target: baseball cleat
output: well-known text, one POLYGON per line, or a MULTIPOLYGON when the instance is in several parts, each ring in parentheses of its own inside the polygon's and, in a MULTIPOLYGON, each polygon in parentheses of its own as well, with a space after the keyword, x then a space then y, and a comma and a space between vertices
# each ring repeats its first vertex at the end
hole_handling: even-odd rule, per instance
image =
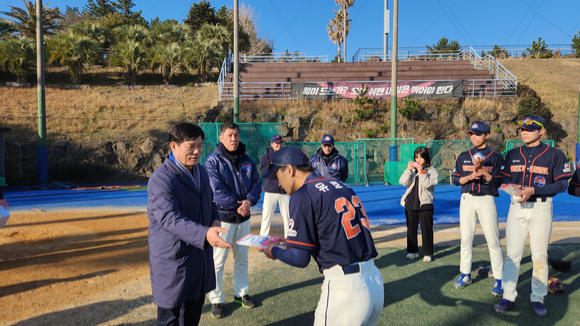
POLYGON ((248 295, 245 295, 241 297, 242 298, 234 296, 234 303, 237 303, 242 305, 242 307, 249 309, 253 308, 255 305, 255 304, 248 295))
POLYGON ((469 274, 461 274, 457 279, 454 284, 454 285, 456 289, 463 288, 466 286, 471 284, 472 282, 471 278, 469 274))
POLYGON ((485 266, 481 265, 480 266, 477 270, 478 275, 485 277, 493 277, 493 271, 491 267, 492 266, 483 267, 485 266))
POLYGON ((503 292, 502 280, 495 280, 494 285, 494 286, 491 291, 492 295, 497 297, 502 296, 504 291, 503 292))
POLYGON ((432 261, 432 257, 430 256, 424 256, 423 261, 427 263, 428 263, 432 261))
POLYGON ((412 260, 419 257, 419 254, 417 253, 410 253, 406 255, 406 259, 412 260))
POLYGON ((509 309, 514 308, 515 306, 515 302, 510 301, 506 299, 502 299, 498 304, 494 305, 494 310, 498 313, 503 313, 509 309))
POLYGON ((212 304, 211 310, 210 314, 212 318, 222 318, 224 315, 223 307, 223 303, 218 303, 216 304, 212 304))
POLYGON ((543 304, 544 303, 538 302, 533 302, 533 312, 539 317, 545 317, 547 314, 547 310, 543 304))

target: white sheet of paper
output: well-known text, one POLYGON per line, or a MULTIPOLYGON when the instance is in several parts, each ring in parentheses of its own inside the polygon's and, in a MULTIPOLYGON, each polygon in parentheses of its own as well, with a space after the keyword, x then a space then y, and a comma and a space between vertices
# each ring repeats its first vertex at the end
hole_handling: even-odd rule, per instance
POLYGON ((0 227, 4 227, 6 224, 10 216, 8 209, 3 208, 5 207, 0 206, 0 227))
POLYGON ((273 242, 277 242, 281 239, 279 237, 269 236, 265 236, 250 234, 248 234, 242 238, 237 241, 237 244, 245 246, 258 247, 266 248, 271 240, 273 242))

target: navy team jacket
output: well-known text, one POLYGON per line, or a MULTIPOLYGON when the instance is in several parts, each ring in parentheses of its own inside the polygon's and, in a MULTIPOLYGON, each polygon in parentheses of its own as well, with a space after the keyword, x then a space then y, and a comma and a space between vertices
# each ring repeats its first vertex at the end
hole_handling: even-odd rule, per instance
POLYGON ((498 189, 502 182, 502 177, 500 174, 501 167, 504 161, 502 155, 489 147, 488 147, 483 150, 479 150, 473 148, 460 154, 456 161, 456 165, 452 174, 454 184, 461 187, 461 193, 469 193, 476 196, 487 195, 499 196, 498 189), (460 184, 459 179, 469 175, 473 172, 474 166, 471 157, 479 151, 482 154, 484 158, 482 167, 493 176, 492 178, 488 183, 483 176, 478 179, 470 181, 464 185, 460 184))
POLYGON ((529 199, 533 201, 537 197, 551 197, 557 194, 558 190, 553 185, 559 181, 570 179, 572 175, 570 167, 565 154, 559 149, 541 143, 532 155, 526 146, 513 149, 508 152, 501 170, 502 175, 506 180, 505 184, 510 182, 525 187, 535 187, 535 195, 529 199))
POLYGON ((339 151, 334 148, 334 153, 327 166, 322 156, 324 155, 322 148, 319 148, 316 154, 311 157, 309 161, 310 166, 311 166, 316 174, 324 178, 330 178, 337 179, 343 182, 347 181, 348 175, 348 162, 343 156, 339 155, 339 151))
POLYGON ((261 187, 260 176, 257 171, 255 163, 249 156, 245 154, 245 146, 241 141, 239 145, 244 154, 238 166, 234 167, 232 162, 225 157, 218 145, 213 152, 208 156, 203 164, 209 174, 211 187, 214 192, 213 200, 218 208, 222 222, 237 224, 247 221, 250 217, 249 215, 245 217, 237 213, 239 206, 238 201, 249 200, 253 207, 260 200, 261 192, 261 187))

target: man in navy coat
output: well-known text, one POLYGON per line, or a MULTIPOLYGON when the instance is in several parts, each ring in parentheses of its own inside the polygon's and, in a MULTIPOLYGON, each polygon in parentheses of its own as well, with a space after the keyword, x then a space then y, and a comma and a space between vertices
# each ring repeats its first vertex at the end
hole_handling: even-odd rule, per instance
MULTIPOLYGON (((235 123, 225 122, 219 129, 219 141, 213 153, 206 158, 204 165, 210 177, 210 183, 214 193, 214 202, 218 208, 222 225, 227 231, 221 234, 222 239, 233 244, 234 266, 234 302, 245 308, 252 308, 254 304, 249 295, 248 256, 248 247, 235 244, 236 241, 250 233, 250 207, 256 205, 261 195, 261 186, 260 177, 254 162, 246 153, 246 147, 240 140, 240 133, 239 128, 235 123)), ((212 305, 211 314, 212 318, 220 318, 224 316, 223 303, 225 299, 222 282, 225 263, 230 249, 216 249, 214 253, 216 288, 207 295, 212 305)))
POLYGON ((343 156, 339 155, 339 151, 334 146, 334 139, 332 135, 325 134, 322 138, 321 143, 321 148, 319 148, 316 154, 311 157, 309 163, 316 174, 324 178, 330 179, 332 178, 337 179, 343 182, 346 182, 348 175, 348 161, 343 156))
POLYGON ((213 203, 213 196, 207 172, 199 162, 203 147, 204 132, 199 126, 188 123, 179 123, 167 134, 170 141, 171 151, 163 163, 151 176, 148 183, 148 205, 149 231, 148 240, 153 301, 158 307, 158 325, 180 325, 180 318, 182 325, 198 325, 206 294, 215 288, 215 272, 213 258, 213 247, 228 248, 233 247, 221 238, 218 233, 228 231, 222 228, 217 208, 213 203))

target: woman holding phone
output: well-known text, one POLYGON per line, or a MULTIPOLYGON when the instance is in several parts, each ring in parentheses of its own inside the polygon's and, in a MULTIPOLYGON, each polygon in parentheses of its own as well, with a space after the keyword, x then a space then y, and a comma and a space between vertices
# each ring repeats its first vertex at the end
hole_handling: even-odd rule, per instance
POLYGON ((434 207, 433 203, 434 195, 434 187, 438 182, 438 173, 431 165, 430 156, 427 147, 418 147, 414 152, 414 161, 410 162, 400 178, 399 183, 407 188, 407 189, 401 200, 401 205, 405 207, 405 211, 407 226, 407 259, 414 259, 419 257, 418 250, 417 232, 419 223, 421 223, 423 259, 424 262, 431 262, 433 253, 433 215, 434 207))

